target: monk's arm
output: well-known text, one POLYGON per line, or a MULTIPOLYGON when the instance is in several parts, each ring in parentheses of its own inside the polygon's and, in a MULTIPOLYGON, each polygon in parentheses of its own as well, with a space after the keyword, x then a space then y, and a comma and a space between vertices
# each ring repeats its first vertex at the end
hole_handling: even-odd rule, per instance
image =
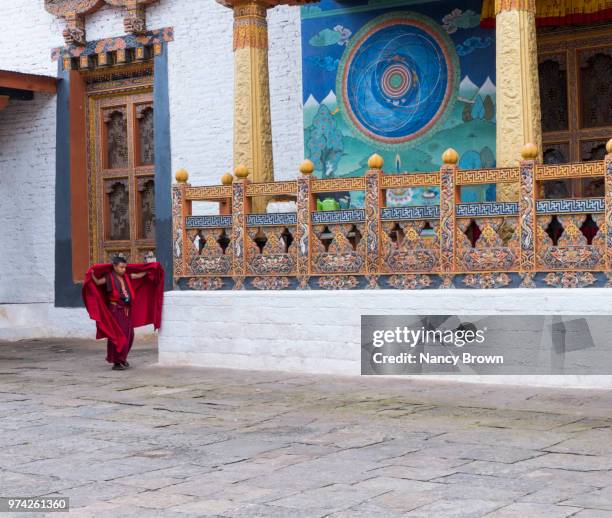
POLYGON ((131 279, 138 279, 143 277, 148 273, 146 272, 142 272, 138 273, 131 273, 130 276, 131 279))
POLYGON ((100 285, 105 284, 105 279, 103 278, 100 279, 98 278, 92 273, 92 278, 94 281, 96 285, 100 285))

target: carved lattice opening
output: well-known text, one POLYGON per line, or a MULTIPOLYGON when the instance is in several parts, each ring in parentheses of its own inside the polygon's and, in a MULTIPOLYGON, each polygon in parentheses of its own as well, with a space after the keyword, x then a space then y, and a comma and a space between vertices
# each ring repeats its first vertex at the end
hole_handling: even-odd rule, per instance
POLYGON ((391 240, 395 245, 400 246, 404 239, 405 234, 399 223, 396 222, 393 227, 389 232, 389 236, 391 240))
POLYGON ((436 233, 435 229, 434 229, 429 221, 426 221, 422 229, 421 228, 420 236, 425 237, 435 237, 436 233))
POLYGON ((223 229, 217 239, 217 242, 222 249, 223 250, 223 254, 225 254, 230 242, 230 239, 227 234, 225 229, 223 229))
POLYGON ((108 218, 109 225, 108 236, 109 240, 130 240, 129 201, 129 192, 126 180, 118 180, 117 182, 107 182, 108 210, 109 211, 108 218))
POLYGON ((325 226, 325 227, 319 237, 320 240, 324 247, 326 252, 328 252, 331 244, 333 240, 333 235, 328 226, 325 226))
POLYGON ((107 126, 106 133, 106 167, 110 169, 126 168, 128 165, 128 151, 127 128, 127 120, 124 109, 118 109, 106 114, 105 122, 107 126))
POLYGON ((142 178, 138 180, 138 184, 140 208, 139 237, 142 239, 155 239, 155 190, 154 179, 146 179, 142 178))
POLYGON ((283 243, 284 247, 284 252, 287 253, 289 252, 289 249, 294 239, 293 236, 287 227, 286 226, 281 234, 281 239, 283 243))
POLYGON ((600 127, 609 125, 612 118, 612 84, 609 80, 609 74, 612 67, 612 56, 606 53, 611 51, 604 50, 591 56, 581 65, 580 72, 581 104, 580 108, 581 118, 581 126, 584 128, 600 127))
POLYGON ((357 250, 358 245, 362 238, 362 235, 358 228, 354 224, 348 233, 347 237, 352 246, 355 251, 357 250))
POLYGON ((193 241, 194 245, 197 249, 198 251, 198 255, 201 255, 204 248, 206 244, 206 240, 202 234, 199 230, 193 241))
POLYGON ((478 225, 475 220, 471 220, 470 224, 469 224, 464 233, 470 242, 472 247, 475 247, 477 241, 481 235, 481 231, 478 225))
POLYGON ((540 63, 539 68, 542 130, 546 132, 551 131, 559 131, 568 129, 567 88, 567 74, 564 60, 557 57, 553 57, 540 63))
POLYGON ((268 240, 267 236, 261 228, 259 228, 257 232, 257 233, 253 239, 259 250, 260 254, 262 254, 265 246, 268 240))
POLYGON ((564 229, 563 225, 561 223, 556 215, 552 217, 551 221, 547 227, 546 232, 549 236, 554 246, 557 246, 559 239, 563 233, 564 229))
POLYGON ((140 106, 137 109, 138 128, 139 138, 139 159, 140 165, 150 165, 154 164, 155 160, 154 133, 154 119, 153 108, 149 106, 144 107, 140 106))
POLYGON ((599 227, 593 219, 590 213, 589 214, 580 228, 580 230, 587 240, 587 244, 591 245, 594 238, 599 231, 599 227))

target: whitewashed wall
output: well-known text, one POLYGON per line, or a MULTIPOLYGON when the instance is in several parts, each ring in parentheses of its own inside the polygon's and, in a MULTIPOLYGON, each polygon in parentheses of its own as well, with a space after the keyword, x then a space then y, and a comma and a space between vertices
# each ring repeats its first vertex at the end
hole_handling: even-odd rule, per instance
MULTIPOLYGON (((361 375, 361 315, 572 315, 578 313, 585 315, 603 315, 612 313, 609 288, 558 289, 552 288, 527 289, 521 288, 484 290, 437 289, 425 290, 281 290, 272 294, 256 290, 202 292, 198 291, 175 291, 168 293, 163 310, 163 325, 158 340, 159 360, 162 365, 270 370, 339 375, 361 375)), ((612 388, 612 375, 430 375, 430 379, 482 383, 583 388, 612 388)))
MULTIPOLYGON (((149 28, 174 27, 176 40, 168 44, 172 158, 172 170, 183 167, 189 170, 193 184, 217 183, 221 175, 232 168, 233 80, 232 32, 232 12, 212 0, 162 0, 148 9, 149 28)), ((0 114, 0 219, 4 224, 0 226, 0 303, 53 303, 54 261, 55 97, 37 94, 34 102, 14 102, 0 114)), ((274 140, 275 175, 278 180, 295 177, 304 153, 302 133, 300 21, 298 8, 280 7, 269 12, 271 106, 274 140)), ((21 0, 3 5, 3 15, 0 21, 0 69, 56 76, 57 63, 50 60, 51 48, 63 45, 61 34, 64 25, 44 10, 42 0, 21 0)), ((124 34, 121 10, 106 7, 87 18, 87 35, 90 40, 124 34)), ((8 314, 15 314, 4 307, 4 313, 0 312, 0 327, 10 325, 8 314)), ((22 312, 18 320, 24 324, 22 312)))

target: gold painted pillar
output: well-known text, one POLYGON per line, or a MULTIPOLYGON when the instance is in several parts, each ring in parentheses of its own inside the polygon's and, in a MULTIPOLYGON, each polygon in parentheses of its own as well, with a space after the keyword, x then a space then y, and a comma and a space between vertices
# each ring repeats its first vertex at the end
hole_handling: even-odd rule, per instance
MULTIPOLYGON (((270 105, 268 59, 268 32, 266 16, 267 12, 266 6, 256 0, 234 2, 234 36, 233 40, 234 54, 234 166, 245 165, 251 173, 252 182, 265 182, 274 181, 270 105)), ((253 212, 265 212, 266 199, 253 199, 253 212)))
MULTIPOLYGON (((542 156, 541 115, 540 107, 535 16, 535 0, 496 0, 496 122, 496 159, 497 167, 515 167, 524 143, 534 143, 538 150, 537 161, 541 162, 542 156)), ((518 201, 518 193, 514 184, 498 185, 497 201, 518 201)))

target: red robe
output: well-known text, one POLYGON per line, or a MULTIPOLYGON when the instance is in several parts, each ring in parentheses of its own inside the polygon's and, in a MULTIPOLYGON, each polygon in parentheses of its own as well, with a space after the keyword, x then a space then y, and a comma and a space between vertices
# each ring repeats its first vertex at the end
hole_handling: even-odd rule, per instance
MULTIPOLYGON (((161 323, 164 288, 164 270, 159 262, 137 264, 127 264, 126 274, 134 273, 147 272, 147 275, 140 279, 129 279, 134 292, 134 297, 130 304, 130 316, 133 327, 138 327, 153 324, 155 329, 160 329, 161 323)), ((96 321, 96 339, 107 338, 116 344, 119 352, 127 345, 128 339, 109 311, 108 304, 108 298, 105 285, 97 286, 92 278, 92 271, 99 280, 114 269, 112 264, 96 264, 89 268, 85 275, 82 291, 83 301, 91 319, 96 321)))

